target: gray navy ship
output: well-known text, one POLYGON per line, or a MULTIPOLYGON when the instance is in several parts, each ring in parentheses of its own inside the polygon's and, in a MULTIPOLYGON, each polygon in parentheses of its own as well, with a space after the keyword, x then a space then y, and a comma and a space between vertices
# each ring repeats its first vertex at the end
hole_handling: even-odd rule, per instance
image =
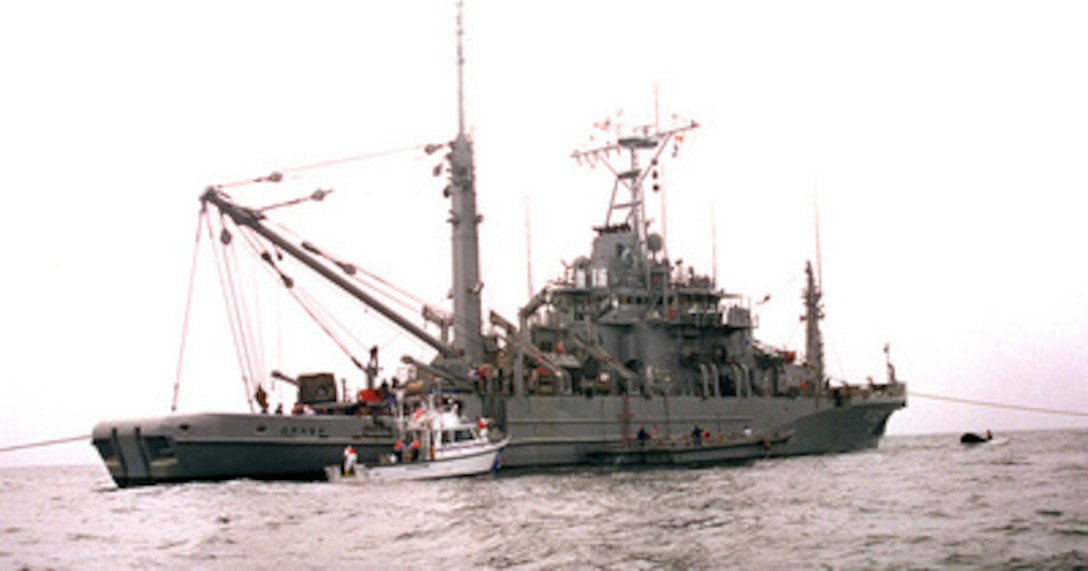
POLYGON ((270 226, 265 210, 239 205, 220 187, 209 187, 199 198, 223 215, 223 247, 234 247, 226 236, 241 233, 290 288, 292 280, 277 266, 280 255, 293 258, 433 349, 437 355, 429 363, 403 357, 413 375, 397 388, 379 384, 376 350, 368 363, 352 359, 367 375, 367 388, 357 396, 344 394, 330 371, 292 377, 272 373, 298 387, 297 409, 306 414, 202 413, 99 422, 91 437, 114 481, 121 487, 187 481, 236 479, 321 480, 326 466, 339 463, 345 446, 353 447, 361 462, 374 462, 392 449, 398 436, 391 408, 405 405, 408 395, 440 390, 468 416, 489 419, 495 437, 511 437, 502 461, 505 468, 539 468, 597 463, 693 465, 746 462, 759 458, 847 452, 877 447, 892 413, 906 406, 906 385, 897 380, 889 358, 884 382, 831 383, 823 364, 821 289, 810 263, 802 300, 807 339, 803 355, 757 341, 750 298, 720 289, 714 280, 668 258, 663 237, 652 229, 643 190, 653 185, 670 144, 698 124, 691 122, 665 128, 647 127, 600 146, 574 153, 574 159, 606 165, 614 175, 611 197, 588 254, 566 267, 562 276, 534 294, 512 319, 489 311, 485 325, 481 296, 474 158, 460 102, 459 133, 446 148, 452 233, 452 315, 429 311, 424 316, 453 334, 433 336, 414 319, 399 314, 353 280, 357 267, 331 257, 310 243, 293 241, 270 226))

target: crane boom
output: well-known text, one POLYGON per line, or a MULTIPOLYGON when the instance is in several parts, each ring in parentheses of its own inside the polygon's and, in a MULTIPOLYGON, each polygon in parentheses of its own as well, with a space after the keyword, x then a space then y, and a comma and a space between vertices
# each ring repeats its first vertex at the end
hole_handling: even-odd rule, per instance
POLYGON ((209 187, 201 197, 201 202, 213 204, 223 213, 229 216, 236 224, 249 227, 287 253, 361 302, 370 307, 406 331, 436 350, 444 357, 454 357, 456 352, 453 348, 434 337, 415 324, 409 321, 329 268, 321 262, 264 225, 261 221, 264 217, 260 212, 234 204, 226 195, 214 187, 209 187))

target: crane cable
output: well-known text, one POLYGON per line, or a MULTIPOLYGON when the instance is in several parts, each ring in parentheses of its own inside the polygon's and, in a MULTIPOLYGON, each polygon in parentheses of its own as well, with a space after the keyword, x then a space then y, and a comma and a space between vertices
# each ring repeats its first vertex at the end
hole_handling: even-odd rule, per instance
POLYGON ((181 336, 171 407, 171 413, 176 412, 179 398, 181 378, 191 311, 200 245, 203 227, 208 216, 206 205, 202 205, 198 218, 194 249, 191 265, 181 336))
POLYGON ((320 248, 303 238, 289 228, 277 222, 267 220, 268 225, 274 225, 278 231, 291 236, 307 251, 324 259, 340 268, 353 281, 383 295, 389 300, 415 312, 429 305, 425 300, 354 263, 346 262, 337 254, 331 253, 323 247, 320 248), (392 291, 386 291, 374 284, 367 281, 369 279, 392 291), (404 298, 397 298, 398 294, 404 298), (348 271, 349 266, 352 271, 348 271))
MULTIPOLYGON (((232 269, 230 254, 234 250, 226 251, 227 247, 231 241, 230 234, 225 225, 221 227, 220 240, 215 240, 211 223, 208 227, 209 238, 212 242, 219 274, 224 303, 227 308, 228 320, 235 343, 235 351, 241 370, 246 399, 252 412, 253 408, 252 396, 250 392, 250 376, 254 373, 247 340, 244 310, 240 303, 232 269)), ((237 267, 237 259, 233 258, 234 266, 237 267)))
POLYGON ((258 239, 245 229, 240 227, 240 232, 255 256, 266 262, 270 271, 276 274, 282 284, 289 294, 301 308, 318 326, 348 357, 357 368, 365 371, 365 367, 358 359, 348 345, 334 329, 338 329, 353 341, 359 348, 364 346, 332 313, 326 309, 304 288, 300 287, 297 281, 287 274, 277 265, 276 260, 270 252, 260 244, 258 239))
POLYGON ((285 173, 289 173, 324 168, 396 154, 422 150, 429 155, 447 144, 418 144, 411 146, 368 153, 347 157, 281 169, 274 171, 268 175, 251 179, 247 179, 218 185, 219 189, 258 183, 271 182, 277 183, 283 180, 285 173))

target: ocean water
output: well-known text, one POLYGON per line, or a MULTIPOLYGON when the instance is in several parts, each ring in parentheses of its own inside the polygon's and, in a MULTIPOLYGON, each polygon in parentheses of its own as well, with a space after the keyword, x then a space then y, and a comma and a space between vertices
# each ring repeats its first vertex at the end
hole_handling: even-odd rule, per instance
POLYGON ((534 472, 505 472, 496 477, 430 482, 405 482, 372 487, 242 481, 118 489, 98 466, 0 469, 0 569, 472 569, 677 569, 1088 568, 1088 431, 1009 433, 1007 442, 966 449, 953 434, 886 438, 879 449, 855 454, 760 461, 750 466, 725 468, 618 470, 590 468, 534 472))

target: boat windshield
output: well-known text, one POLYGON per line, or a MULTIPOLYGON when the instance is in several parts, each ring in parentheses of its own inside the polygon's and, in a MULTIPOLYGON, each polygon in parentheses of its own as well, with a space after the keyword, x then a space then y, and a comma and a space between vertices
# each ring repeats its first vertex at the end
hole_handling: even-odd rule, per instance
POLYGON ((455 430, 448 430, 443 432, 443 442, 448 443, 462 442, 474 440, 475 438, 474 434, 469 429, 459 429, 455 430))

